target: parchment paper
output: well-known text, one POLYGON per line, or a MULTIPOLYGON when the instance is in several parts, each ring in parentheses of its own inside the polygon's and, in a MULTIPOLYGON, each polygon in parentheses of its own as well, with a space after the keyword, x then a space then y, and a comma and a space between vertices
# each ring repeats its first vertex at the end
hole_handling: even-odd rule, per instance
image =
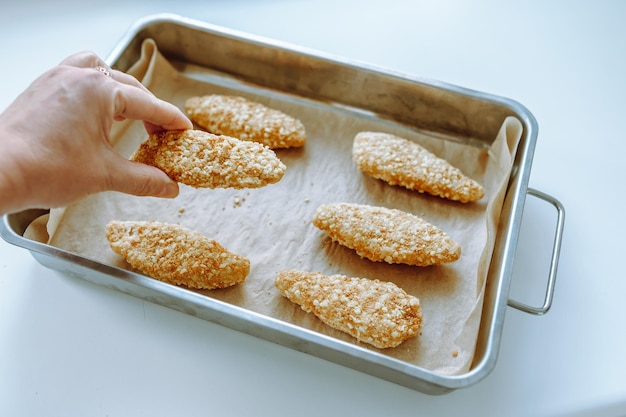
MULTIPOLYGON (((480 322, 484 287, 503 199, 522 127, 518 120, 510 118, 505 121, 493 145, 488 149, 428 136, 414 130, 324 103, 319 103, 246 84, 186 63, 168 61, 159 53, 155 43, 149 39, 142 45, 142 56, 130 71, 158 96, 182 108, 187 97, 215 93, 240 95, 278 109, 300 119, 307 130, 308 141, 302 149, 278 150, 277 154, 288 168, 280 183, 253 190, 219 190, 195 189, 182 185, 180 196, 173 200, 130 196, 113 192, 95 194, 67 208, 52 210, 48 224, 49 244, 107 264, 130 269, 124 261, 110 250, 103 231, 109 220, 156 220, 181 224, 218 241, 231 251, 251 259, 251 271, 245 283, 228 289, 201 292, 206 295, 352 343, 358 343, 353 338, 331 328, 279 295, 273 284, 276 272, 285 269, 295 269, 392 281, 420 299, 423 311, 423 326, 421 335, 395 348, 380 350, 366 344, 362 346, 442 374, 459 374, 468 370, 472 361, 480 322), (462 246, 462 257, 456 262, 445 266, 415 267, 371 262, 334 243, 310 223, 317 205, 333 202, 350 202, 386 206, 417 214, 445 231, 462 246), (487 196, 477 203, 461 204, 392 186, 361 173, 351 160, 352 141, 356 133, 366 130, 384 131, 416 141, 453 164, 485 186, 487 196)), ((115 126, 112 137, 115 149, 128 158, 147 136, 141 123, 126 121, 115 126)))

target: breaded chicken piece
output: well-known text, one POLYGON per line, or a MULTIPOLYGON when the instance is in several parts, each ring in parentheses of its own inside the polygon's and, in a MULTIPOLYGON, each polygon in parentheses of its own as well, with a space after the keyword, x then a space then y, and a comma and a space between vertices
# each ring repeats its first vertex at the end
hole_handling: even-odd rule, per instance
POLYGON ((262 144, 240 140, 232 137, 215 135, 201 130, 180 130, 178 131, 165 131, 153 134, 141 144, 131 159, 140 162, 158 167, 175 181, 197 188, 257 188, 278 182, 283 176, 286 168, 273 151, 262 144))
POLYGON ((360 132, 354 137, 352 153, 353 160, 361 171, 390 184, 403 186, 409 189, 465 203, 479 200, 484 196, 485 191, 482 185, 465 175, 458 169, 445 160, 436 156, 415 142, 386 133, 372 132, 360 132))
POLYGON ((419 299, 408 294, 394 283, 364 278, 353 278, 341 275, 324 275, 320 273, 303 272, 292 270, 278 272, 274 283, 283 296, 300 306, 304 311, 312 313, 329 326, 353 336, 358 340, 380 348, 396 347, 404 341, 417 335, 422 325, 422 315, 419 299))
POLYGON ((123 257, 132 267, 155 279, 176 285, 181 285, 197 289, 210 289, 225 288, 244 282, 250 270, 250 261, 246 258, 228 251, 217 242, 194 231, 178 225, 151 221, 110 221, 106 227, 106 236, 112 250, 123 257))
POLYGON ((327 233, 332 240, 355 251, 360 256, 376 262, 384 261, 391 264, 398 263, 419 266, 426 266, 447 263, 458 260, 461 254, 461 246, 440 229, 417 216, 400 210, 366 205, 343 203, 337 203, 318 206, 312 222, 315 226, 327 233))
POLYGON ((261 143, 273 149, 280 148, 301 147, 305 144, 307 137, 303 124, 298 120, 280 111, 238 96, 214 95, 191 97, 186 101, 185 110, 190 119, 198 125, 212 133, 230 136, 249 141, 261 143))

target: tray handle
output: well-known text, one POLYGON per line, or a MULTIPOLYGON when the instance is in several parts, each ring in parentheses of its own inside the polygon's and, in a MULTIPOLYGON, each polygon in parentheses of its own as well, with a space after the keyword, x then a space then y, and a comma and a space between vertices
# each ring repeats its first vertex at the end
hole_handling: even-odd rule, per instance
POLYGON ((565 213, 564 206, 555 198, 536 189, 528 188, 527 194, 541 199, 553 205, 557 211, 557 223, 554 238, 552 254, 546 290, 543 305, 539 307, 532 306, 512 299, 508 299, 508 306, 512 307, 527 313, 537 315, 542 315, 548 312, 551 306, 553 300, 557 270, 560 254, 564 225, 565 213))

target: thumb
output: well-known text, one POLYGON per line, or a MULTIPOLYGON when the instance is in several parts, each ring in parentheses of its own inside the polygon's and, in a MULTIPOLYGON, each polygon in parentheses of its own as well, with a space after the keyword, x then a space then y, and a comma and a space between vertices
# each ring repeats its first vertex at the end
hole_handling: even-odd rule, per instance
POLYGON ((110 175, 109 184, 111 190, 138 196, 150 196, 166 198, 173 198, 177 196, 179 192, 178 184, 167 176, 164 172, 155 167, 141 163, 127 160, 120 156, 119 157, 113 167, 109 171, 110 175))

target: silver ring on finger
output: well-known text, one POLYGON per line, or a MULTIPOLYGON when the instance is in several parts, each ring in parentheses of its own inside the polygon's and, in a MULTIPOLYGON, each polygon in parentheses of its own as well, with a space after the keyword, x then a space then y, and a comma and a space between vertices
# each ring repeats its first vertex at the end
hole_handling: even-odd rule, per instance
POLYGON ((112 76, 111 71, 107 68, 103 66, 96 66, 95 69, 100 72, 106 76, 110 78, 112 78, 112 76))

